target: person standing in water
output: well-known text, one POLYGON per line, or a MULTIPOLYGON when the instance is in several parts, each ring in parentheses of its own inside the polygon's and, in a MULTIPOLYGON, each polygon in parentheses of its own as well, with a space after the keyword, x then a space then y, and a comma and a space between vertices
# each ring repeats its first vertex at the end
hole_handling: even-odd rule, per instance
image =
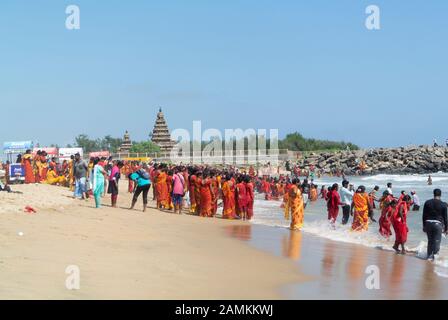
POLYGON ((412 211, 419 211, 420 209, 420 200, 416 192, 417 191, 412 191, 411 194, 413 201, 413 207, 412 211))
POLYGON ((291 211, 291 221, 290 230, 301 230, 303 226, 304 214, 304 203, 301 191, 299 187, 300 185, 299 180, 293 178, 292 185, 289 190, 289 205, 288 207, 291 211))
POLYGON ((343 205, 342 206, 343 216, 342 220, 342 224, 345 225, 348 223, 350 216, 351 207, 354 194, 354 192, 348 189, 349 183, 349 181, 345 180, 342 183, 342 187, 340 191, 341 201, 343 205))
POLYGON ((432 185, 433 183, 433 181, 431 176, 430 174, 427 181, 428 185, 432 185))
POLYGON ((422 220, 423 224, 423 231, 427 234, 428 240, 427 255, 427 259, 433 260, 435 255, 439 253, 442 236, 442 232, 447 234, 448 230, 447 211, 447 204, 441 201, 442 191, 439 189, 435 189, 433 193, 435 197, 431 200, 428 200, 424 205, 422 220))
POLYGON ((409 195, 405 195, 401 201, 400 200, 398 204, 394 213, 392 217, 392 223, 395 233, 395 243, 393 248, 397 253, 406 254, 405 246, 404 246, 407 241, 408 228, 407 223, 407 216, 412 200, 409 195), (398 249, 401 245, 401 251, 398 249))
POLYGON ((389 194, 389 195, 393 196, 392 185, 392 183, 388 183, 387 186, 387 190, 389 194))

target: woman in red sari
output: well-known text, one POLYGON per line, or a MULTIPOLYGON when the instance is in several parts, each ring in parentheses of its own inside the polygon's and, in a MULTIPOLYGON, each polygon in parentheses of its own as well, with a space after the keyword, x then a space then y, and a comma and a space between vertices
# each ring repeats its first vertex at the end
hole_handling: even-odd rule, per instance
POLYGON ((238 183, 236 187, 237 191, 237 199, 239 211, 240 218, 243 220, 246 220, 247 214, 247 192, 245 183, 242 176, 238 178, 238 183))
POLYGON ((391 228, 391 222, 392 216, 396 209, 397 202, 393 198, 388 192, 389 191, 385 191, 381 202, 381 216, 379 219, 379 233, 388 240, 391 235, 392 235, 391 228))
POLYGON ((247 202, 247 208, 246 206, 247 214, 247 220, 251 220, 253 218, 254 194, 254 186, 251 180, 251 178, 250 176, 246 176, 245 179, 246 186, 247 202))
POLYGON ((21 163, 24 169, 25 173, 25 183, 28 184, 35 183, 35 180, 33 167, 31 150, 27 150, 25 154, 23 155, 22 159, 22 163, 21 163))
POLYGON ((222 184, 223 202, 224 206, 223 207, 223 214, 222 214, 224 219, 236 219, 235 197, 235 187, 233 183, 230 175, 227 175, 224 180, 222 184))
POLYGON ((334 184, 331 189, 331 193, 328 194, 328 201, 327 205, 328 211, 328 220, 330 220, 330 223, 333 224, 336 222, 339 212, 339 206, 342 205, 339 193, 338 192, 338 188, 339 190, 338 184, 334 184))
POLYGON ((412 198, 408 195, 404 195, 401 202, 399 202, 394 213, 392 218, 392 222, 395 233, 395 243, 393 249, 398 253, 405 254, 406 252, 404 245, 407 241, 408 228, 407 225, 407 215, 412 202, 412 198), (398 249, 401 245, 401 251, 398 249))
POLYGON ((200 192, 200 216, 203 217, 212 217, 213 215, 213 211, 212 204, 214 196, 213 193, 212 187, 211 180, 208 173, 204 171, 201 183, 200 192))

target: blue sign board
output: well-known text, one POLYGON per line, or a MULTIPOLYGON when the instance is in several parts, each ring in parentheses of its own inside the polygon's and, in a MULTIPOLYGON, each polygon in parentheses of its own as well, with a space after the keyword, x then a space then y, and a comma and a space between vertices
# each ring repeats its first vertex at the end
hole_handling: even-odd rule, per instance
POLYGON ((11 181, 24 180, 25 176, 25 172, 24 167, 20 164, 11 164, 9 168, 9 176, 11 181))
POLYGON ((22 141, 20 142, 5 142, 3 146, 3 150, 5 154, 23 153, 28 149, 32 150, 33 148, 33 142, 31 141, 22 141))

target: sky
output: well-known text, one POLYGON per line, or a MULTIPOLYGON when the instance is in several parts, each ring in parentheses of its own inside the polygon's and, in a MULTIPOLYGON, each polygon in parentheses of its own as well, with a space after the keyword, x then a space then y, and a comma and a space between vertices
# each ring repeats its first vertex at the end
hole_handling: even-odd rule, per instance
POLYGON ((73 143, 75 136, 83 133, 95 138, 109 134, 118 138, 128 129, 133 140, 146 140, 153 127, 158 108, 162 107, 171 129, 182 128, 192 131, 193 120, 202 121, 202 128, 279 129, 280 138, 296 130, 307 137, 349 141, 364 147, 387 147, 431 143, 434 137, 443 142, 448 136, 446 122, 448 118, 447 100, 448 48, 448 0, 423 1, 301 0, 214 0, 165 1, 61 0, 3 0, 0 4, 0 108, 2 112, 0 128, 0 142, 9 141, 34 140, 43 145, 73 143), (366 7, 372 3, 380 8, 380 30, 369 30, 365 27, 366 7), (80 8, 80 30, 66 30, 66 7, 73 4, 80 8))

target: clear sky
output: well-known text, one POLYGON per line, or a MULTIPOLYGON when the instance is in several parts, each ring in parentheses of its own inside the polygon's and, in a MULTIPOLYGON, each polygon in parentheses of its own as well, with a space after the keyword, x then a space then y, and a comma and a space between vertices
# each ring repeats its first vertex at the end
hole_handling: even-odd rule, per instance
POLYGON ((366 147, 430 143, 435 137, 443 142, 448 136, 447 82, 448 68, 448 0, 421 1, 303 0, 189 0, 167 1, 57 0, 3 0, 0 4, 0 106, 1 112, 0 141, 37 140, 43 145, 71 143, 77 134, 85 133, 93 137, 122 136, 127 128, 135 140, 146 139, 153 126, 158 106, 162 106, 171 129, 180 128, 191 129, 193 120, 202 120, 204 128, 278 128, 281 138, 289 132, 298 131, 306 136, 350 141, 366 147), (372 3, 381 8, 381 30, 370 31, 365 28, 365 8, 372 3), (81 30, 65 29, 66 5, 77 4, 81 12, 81 30))

